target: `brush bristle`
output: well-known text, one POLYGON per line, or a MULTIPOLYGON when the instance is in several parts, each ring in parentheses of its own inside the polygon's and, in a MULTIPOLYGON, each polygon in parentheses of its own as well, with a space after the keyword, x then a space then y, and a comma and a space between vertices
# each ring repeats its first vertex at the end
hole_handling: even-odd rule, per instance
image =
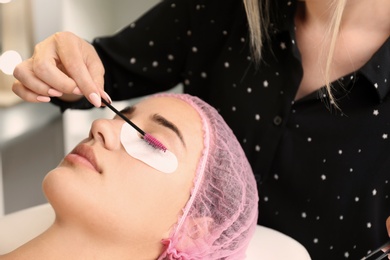
POLYGON ((149 134, 145 133, 145 135, 143 137, 144 140, 150 145, 155 148, 163 151, 164 152, 168 149, 159 141, 156 138, 149 134))

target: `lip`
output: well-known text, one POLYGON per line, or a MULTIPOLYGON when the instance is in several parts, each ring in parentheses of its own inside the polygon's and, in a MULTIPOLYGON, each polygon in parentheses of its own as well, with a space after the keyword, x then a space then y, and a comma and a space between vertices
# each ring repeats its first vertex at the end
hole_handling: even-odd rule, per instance
POLYGON ((102 173, 102 169, 98 166, 97 161, 92 148, 89 146, 85 144, 81 144, 77 146, 76 146, 66 158, 68 160, 74 163, 79 164, 79 163, 84 165, 100 173, 102 173))

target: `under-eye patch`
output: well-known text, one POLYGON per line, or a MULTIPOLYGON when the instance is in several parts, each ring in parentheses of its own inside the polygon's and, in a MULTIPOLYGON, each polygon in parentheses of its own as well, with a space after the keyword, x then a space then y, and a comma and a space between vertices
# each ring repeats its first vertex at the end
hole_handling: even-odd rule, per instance
POLYGON ((178 166, 178 162, 176 156, 171 152, 167 150, 165 152, 159 149, 154 148, 140 137, 139 133, 131 126, 125 122, 122 127, 120 137, 121 142, 127 153, 131 156, 139 160, 161 172, 166 173, 171 173, 175 171, 178 166))

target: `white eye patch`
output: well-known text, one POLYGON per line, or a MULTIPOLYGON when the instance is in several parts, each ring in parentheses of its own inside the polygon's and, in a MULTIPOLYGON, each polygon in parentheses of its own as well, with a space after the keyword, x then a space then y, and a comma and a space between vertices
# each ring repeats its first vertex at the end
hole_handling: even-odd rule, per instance
POLYGON ((161 150, 155 148, 150 145, 140 137, 138 132, 131 126, 125 122, 121 129, 120 139, 123 146, 128 154, 133 157, 139 160, 161 172, 166 173, 171 173, 175 171, 178 166, 178 162, 176 156, 171 152, 167 150, 165 152, 161 150))

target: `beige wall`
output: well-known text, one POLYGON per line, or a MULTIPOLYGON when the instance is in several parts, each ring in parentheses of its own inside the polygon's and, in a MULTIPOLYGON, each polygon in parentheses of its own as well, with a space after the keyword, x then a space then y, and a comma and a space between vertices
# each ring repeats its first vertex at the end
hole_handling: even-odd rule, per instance
MULTIPOLYGON (((2 49, 0 50, 0 54, 7 50, 15 50, 19 52, 24 60, 32 55, 33 46, 55 32, 67 30, 75 33, 87 40, 91 40, 97 36, 111 34, 133 21, 147 10, 161 0, 14 0, 9 3, 4 4, 0 4, 1 42, 2 49)), ((8 76, 0 72, 0 107, 14 102, 19 100, 11 91, 11 86, 14 79, 12 76, 8 76)))
MULTIPOLYGON (((0 4, 0 9, 1 43, 0 56, 4 51, 11 50, 15 50, 19 52, 23 58, 29 57, 31 55, 32 43, 30 7, 30 0, 18 0, 4 4, 0 4)), ((20 100, 10 92, 12 83, 14 80, 13 76, 6 75, 0 71, 0 106, 6 106, 20 100)))

